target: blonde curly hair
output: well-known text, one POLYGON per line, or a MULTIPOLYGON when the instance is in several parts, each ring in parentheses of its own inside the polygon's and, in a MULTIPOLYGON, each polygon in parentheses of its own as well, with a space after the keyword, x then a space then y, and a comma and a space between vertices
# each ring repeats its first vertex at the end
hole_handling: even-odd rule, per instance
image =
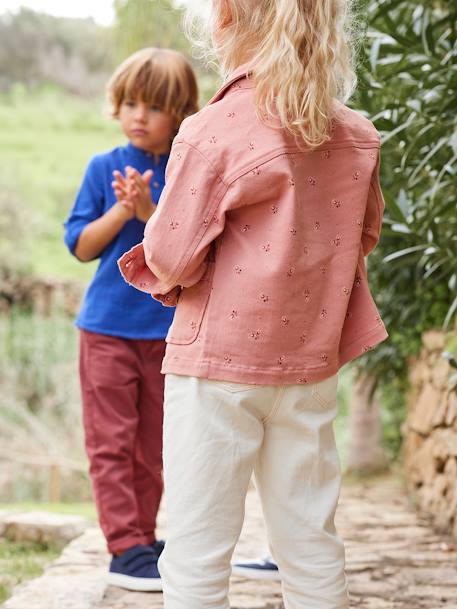
POLYGON ((267 123, 269 117, 279 117, 282 126, 307 146, 316 147, 330 139, 331 123, 335 113, 335 100, 346 102, 353 92, 356 82, 355 72, 353 67, 352 0, 206 0, 204 7, 206 12, 198 14, 190 5, 185 22, 185 28, 191 40, 204 50, 204 56, 217 58, 222 74, 226 77, 241 64, 249 62, 253 67, 257 112, 260 119, 267 123))

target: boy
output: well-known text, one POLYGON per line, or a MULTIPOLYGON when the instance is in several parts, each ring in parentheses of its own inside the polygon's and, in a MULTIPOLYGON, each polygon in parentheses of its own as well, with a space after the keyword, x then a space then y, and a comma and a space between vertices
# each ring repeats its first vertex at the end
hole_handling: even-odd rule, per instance
POLYGON ((76 324, 80 331, 80 374, 86 449, 90 464, 90 472, 100 523, 112 558, 107 582, 132 590, 150 591, 162 589, 157 563, 164 544, 155 537, 156 519, 163 490, 162 475, 163 377, 160 370, 165 350, 165 337, 175 312, 127 285, 119 274, 116 262, 121 254, 143 238, 145 224, 154 212, 164 185, 164 175, 172 141, 183 119, 196 112, 198 93, 195 76, 189 63, 181 54, 170 50, 147 48, 132 55, 118 67, 107 86, 113 117, 117 118, 128 141, 127 145, 96 156, 90 162, 72 210, 65 226, 65 241, 71 253, 84 263, 100 257, 100 263, 85 296, 76 324))

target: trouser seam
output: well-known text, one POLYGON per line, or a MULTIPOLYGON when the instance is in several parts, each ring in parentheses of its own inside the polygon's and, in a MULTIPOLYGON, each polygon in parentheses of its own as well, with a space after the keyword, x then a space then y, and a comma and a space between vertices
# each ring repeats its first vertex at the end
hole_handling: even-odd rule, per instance
POLYGON ((284 386, 280 386, 277 397, 274 403, 270 412, 262 419, 262 423, 264 424, 270 421, 275 415, 279 409, 281 401, 284 396, 286 387, 284 386))

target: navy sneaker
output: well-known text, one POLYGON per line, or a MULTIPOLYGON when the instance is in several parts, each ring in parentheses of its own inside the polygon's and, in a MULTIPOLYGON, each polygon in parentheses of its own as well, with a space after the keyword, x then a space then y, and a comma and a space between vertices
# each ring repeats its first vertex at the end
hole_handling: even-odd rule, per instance
POLYGON ((267 556, 253 561, 248 561, 235 563, 232 567, 232 574, 238 576, 250 579, 273 580, 279 581, 280 577, 278 567, 271 556, 267 556))
POLYGON ((164 549, 165 545, 165 541, 163 540, 156 540, 156 541, 148 545, 155 551, 158 557, 160 557, 164 549))
POLYGON ((151 546, 139 544, 127 550, 119 556, 113 555, 110 566, 107 580, 108 584, 134 591, 162 591, 162 584, 157 565, 158 559, 158 554, 151 546))

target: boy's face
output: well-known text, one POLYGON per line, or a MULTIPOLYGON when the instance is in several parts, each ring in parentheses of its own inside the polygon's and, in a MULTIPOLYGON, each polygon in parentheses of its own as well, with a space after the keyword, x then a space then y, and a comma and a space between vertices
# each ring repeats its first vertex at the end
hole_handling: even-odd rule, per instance
POLYGON ((119 112, 119 120, 124 133, 133 145, 148 152, 156 154, 160 154, 169 152, 172 139, 174 135, 174 121, 171 115, 151 106, 140 100, 127 100, 122 101, 119 112))

